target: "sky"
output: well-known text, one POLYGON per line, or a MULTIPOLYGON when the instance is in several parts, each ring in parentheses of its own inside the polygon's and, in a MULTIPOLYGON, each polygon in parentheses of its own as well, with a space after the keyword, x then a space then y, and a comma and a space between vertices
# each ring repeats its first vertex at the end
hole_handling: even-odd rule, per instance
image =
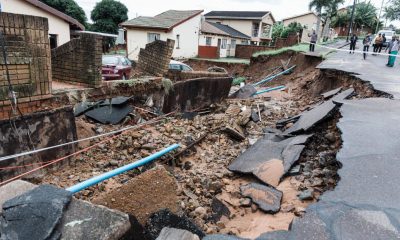
MULTIPOLYGON (((303 13, 308 11, 308 5, 311 0, 118 0, 126 5, 129 11, 128 14, 129 20, 138 16, 153 16, 170 9, 181 10, 191 10, 204 9, 205 13, 206 13, 212 10, 253 11, 271 11, 276 20, 280 20, 284 18, 303 13)), ((89 19, 91 11, 99 0, 75 0, 85 11, 89 19)), ((378 9, 381 6, 382 0, 370 0, 378 9)), ((345 0, 345 4, 342 6, 347 6, 352 4, 353 0, 345 0)), ((398 21, 393 23, 398 27, 400 27, 400 22, 398 21)))

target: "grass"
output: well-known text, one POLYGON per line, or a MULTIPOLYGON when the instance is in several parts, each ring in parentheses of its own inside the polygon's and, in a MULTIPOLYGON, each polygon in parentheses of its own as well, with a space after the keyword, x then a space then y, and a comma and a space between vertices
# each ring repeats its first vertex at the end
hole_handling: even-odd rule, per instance
POLYGON ((231 58, 221 58, 217 59, 199 58, 191 58, 192 60, 203 61, 217 62, 224 63, 240 64, 244 64, 248 65, 250 64, 250 60, 249 59, 231 58))
POLYGON ((243 82, 248 78, 244 77, 237 77, 239 78, 235 78, 232 83, 232 85, 236 86, 234 85, 241 85, 239 84, 243 82))
POLYGON ((307 44, 299 44, 289 47, 282 48, 274 50, 270 50, 257 52, 253 54, 253 57, 264 56, 273 56, 278 55, 285 52, 289 51, 302 52, 307 52, 309 47, 309 45, 307 44))

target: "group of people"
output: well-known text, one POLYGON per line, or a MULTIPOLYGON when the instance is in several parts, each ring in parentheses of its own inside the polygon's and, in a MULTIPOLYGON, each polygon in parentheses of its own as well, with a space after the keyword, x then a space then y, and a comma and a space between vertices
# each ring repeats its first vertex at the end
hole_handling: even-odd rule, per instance
MULTIPOLYGON (((374 40, 372 40, 371 35, 369 32, 363 40, 363 56, 365 60, 367 55, 367 54, 371 45, 373 45, 373 54, 371 55, 376 55, 376 53, 381 53, 382 50, 386 42, 386 39, 385 34, 380 34, 376 36, 374 40)), ((389 67, 394 67, 395 61, 396 61, 396 57, 400 49, 400 41, 398 36, 393 36, 391 41, 387 43, 387 48, 386 46, 385 52, 390 54, 388 58, 388 63, 385 65, 389 67)), ((356 44, 358 40, 358 38, 355 34, 351 37, 350 42, 350 54, 352 53, 354 54, 356 44)))

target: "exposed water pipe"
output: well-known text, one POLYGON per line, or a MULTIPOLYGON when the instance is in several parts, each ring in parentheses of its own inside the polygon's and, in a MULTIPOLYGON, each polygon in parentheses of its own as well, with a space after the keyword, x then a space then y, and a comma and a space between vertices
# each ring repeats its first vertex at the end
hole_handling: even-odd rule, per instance
POLYGON ((87 188, 97 184, 108 179, 121 174, 125 172, 145 165, 153 161, 169 152, 174 150, 180 147, 180 145, 178 144, 174 144, 154 154, 133 163, 124 166, 105 173, 98 176, 96 176, 85 181, 70 187, 65 190, 75 193, 79 192, 87 188))
POLYGON ((285 86, 277 86, 279 87, 274 87, 265 89, 257 92, 254 94, 252 95, 254 96, 269 92, 279 90, 286 88, 285 86))
POLYGON ((271 81, 277 77, 284 74, 289 72, 297 66, 295 65, 290 68, 277 74, 264 79, 258 82, 253 84, 254 87, 270 81, 271 81))

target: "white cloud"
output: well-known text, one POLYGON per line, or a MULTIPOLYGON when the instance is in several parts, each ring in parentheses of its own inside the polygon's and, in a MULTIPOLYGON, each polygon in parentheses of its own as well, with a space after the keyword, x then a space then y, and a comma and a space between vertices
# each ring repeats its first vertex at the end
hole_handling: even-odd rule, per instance
MULTIPOLYGON (((139 16, 152 16, 170 9, 182 10, 193 9, 203 9, 207 12, 213 10, 264 11, 271 11, 274 16, 277 20, 298 14, 308 11, 308 5, 311 0, 139 0, 119 0, 128 7, 129 10, 128 15, 130 19, 139 16)), ((85 11, 89 19, 91 11, 99 0, 75 0, 85 11)), ((378 9, 381 5, 381 0, 370 0, 378 9)), ((351 5, 354 0, 346 0, 344 5, 351 5)), ((400 23, 396 21, 396 25, 400 27, 400 23)))

